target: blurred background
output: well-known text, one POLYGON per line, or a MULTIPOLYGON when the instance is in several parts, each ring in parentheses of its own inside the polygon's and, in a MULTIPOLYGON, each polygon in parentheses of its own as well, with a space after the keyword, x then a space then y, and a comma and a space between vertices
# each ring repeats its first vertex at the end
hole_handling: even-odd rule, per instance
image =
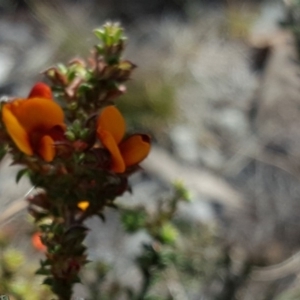
MULTIPOLYGON (((119 21, 125 29, 129 42, 124 56, 139 66, 128 86, 128 93, 120 98, 118 104, 133 130, 139 129, 153 135, 153 149, 151 155, 142 165, 143 171, 132 177, 133 195, 126 194, 120 201, 132 205, 145 205, 151 208, 161 195, 168 195, 172 181, 180 179, 186 185, 193 201, 180 207, 175 219, 182 231, 181 245, 177 250, 183 259, 179 265, 175 264, 154 288, 157 299, 262 300, 300 300, 300 184, 300 95, 299 91, 300 15, 300 0, 275 1, 227 0, 128 0, 122 1, 110 0, 43 0, 0 0, 0 96, 26 96, 35 81, 43 80, 42 71, 59 62, 65 63, 76 56, 86 57, 95 42, 92 30, 108 21, 119 21)), ((10 251, 5 253, 21 274, 15 277, 15 288, 28 300, 41 299, 27 292, 34 287, 36 292, 39 282, 30 283, 28 274, 35 269, 39 255, 31 245, 30 237, 34 229, 26 214, 24 196, 32 188, 24 178, 16 185, 14 177, 19 166, 10 166, 7 156, 0 165, 0 233, 10 238, 10 251)), ((140 250, 140 245, 149 238, 144 232, 130 236, 123 231, 118 212, 107 210, 107 222, 92 219, 88 224, 92 229, 86 244, 90 247, 89 258, 94 261, 100 260, 113 265, 109 275, 110 280, 134 288, 139 283, 139 274, 133 263, 133 258, 140 250)), ((78 285, 77 295, 92 299, 107 299, 95 296, 87 288, 97 285, 97 271, 91 267, 85 278, 86 288, 78 285)))

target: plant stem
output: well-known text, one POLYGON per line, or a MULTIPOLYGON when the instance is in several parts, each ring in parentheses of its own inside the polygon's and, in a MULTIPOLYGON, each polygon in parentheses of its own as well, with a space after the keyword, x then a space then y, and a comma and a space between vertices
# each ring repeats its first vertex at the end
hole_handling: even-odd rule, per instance
POLYGON ((147 293, 150 287, 152 280, 152 275, 150 271, 146 269, 144 270, 143 271, 143 284, 139 294, 136 300, 144 300, 147 293))
POLYGON ((53 286, 57 286, 58 288, 56 291, 54 287, 53 288, 53 292, 58 296, 58 300, 70 300, 72 295, 72 284, 68 283, 62 280, 63 281, 55 281, 53 285, 53 286))

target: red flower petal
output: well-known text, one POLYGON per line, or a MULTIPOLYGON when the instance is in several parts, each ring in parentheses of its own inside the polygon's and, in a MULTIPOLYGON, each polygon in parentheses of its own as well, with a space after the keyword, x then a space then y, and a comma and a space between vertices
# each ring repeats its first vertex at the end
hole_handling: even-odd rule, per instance
POLYGON ((53 98, 51 89, 49 86, 42 82, 37 82, 33 87, 30 92, 28 98, 36 98, 36 97, 48 99, 52 99, 53 98))
POLYGON ((147 157, 150 151, 150 137, 147 135, 136 134, 131 136, 127 139, 122 142, 119 146, 120 151, 126 166, 130 166, 135 165, 139 163, 147 157))

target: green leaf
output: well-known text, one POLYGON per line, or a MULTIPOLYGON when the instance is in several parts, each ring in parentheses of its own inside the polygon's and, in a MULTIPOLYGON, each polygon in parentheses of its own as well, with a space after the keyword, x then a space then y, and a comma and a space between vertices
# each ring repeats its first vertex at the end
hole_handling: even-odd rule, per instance
POLYGON ((40 260, 41 267, 44 267, 48 265, 51 265, 51 263, 49 259, 45 259, 47 260, 40 260))
POLYGON ((100 45, 96 45, 96 49, 98 53, 99 54, 103 55, 104 54, 104 50, 103 46, 100 45))
POLYGON ((103 29, 96 29, 93 31, 95 35, 99 40, 103 41, 105 37, 105 33, 104 33, 103 29))
POLYGON ((57 65, 58 70, 62 73, 65 74, 67 73, 68 69, 66 66, 60 63, 60 64, 57 65))
POLYGON ((40 227, 41 231, 46 232, 51 228, 51 225, 47 224, 41 224, 40 226, 39 224, 39 229, 40 227))
POLYGON ((3 145, 0 146, 0 162, 5 155, 7 151, 6 147, 7 146, 3 144, 3 145))
POLYGON ((118 68, 121 70, 126 71, 130 71, 136 67, 134 64, 128 61, 123 61, 119 63, 118 68))
POLYGON ((77 274, 72 281, 74 282, 72 283, 81 283, 81 280, 77 274))
POLYGON ((123 29, 119 27, 117 28, 116 29, 116 30, 114 34, 115 41, 119 41, 122 37, 123 39, 123 29))
POLYGON ((88 83, 84 83, 82 84, 81 84, 78 90, 79 93, 82 94, 92 90, 93 89, 93 85, 88 83))
POLYGON ((68 130, 70 131, 66 131, 65 134, 66 138, 70 141, 75 141, 76 140, 76 136, 75 135, 72 131, 68 130))
POLYGON ((97 215, 105 224, 106 220, 105 215, 101 212, 98 212, 97 215))
POLYGON ((40 268, 34 273, 37 275, 49 275, 50 274, 50 270, 45 268, 40 268))
POLYGON ((19 170, 16 176, 16 182, 17 184, 24 175, 29 173, 29 170, 26 168, 24 169, 19 170))
POLYGON ((47 285, 51 287, 53 285, 54 281, 54 279, 50 278, 46 278, 43 282, 43 284, 47 285))
POLYGON ((88 230, 86 227, 82 226, 77 226, 79 227, 74 227, 70 229, 66 232, 64 236, 64 240, 67 244, 71 244, 77 242, 81 243, 85 237, 88 230))

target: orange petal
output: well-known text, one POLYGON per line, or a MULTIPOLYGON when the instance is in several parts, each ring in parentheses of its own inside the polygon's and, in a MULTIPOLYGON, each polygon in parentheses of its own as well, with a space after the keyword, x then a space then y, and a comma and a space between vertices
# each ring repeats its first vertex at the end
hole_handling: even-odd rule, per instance
POLYGON ((116 144, 119 144, 123 138, 125 133, 125 121, 119 110, 114 106, 109 106, 104 108, 100 114, 98 119, 97 122, 97 128, 104 130, 109 132, 115 140, 116 144))
POLYGON ((28 134, 33 130, 40 129, 46 130, 58 125, 63 126, 64 116, 63 111, 59 105, 53 101, 49 101, 43 98, 33 98, 26 100, 20 100, 14 101, 9 104, 12 112, 18 120, 19 122, 28 134))
POLYGON ((111 170, 117 173, 123 173, 125 170, 125 164, 123 159, 121 155, 117 144, 114 138, 111 133, 105 130, 102 130, 98 129, 97 131, 97 135, 99 139, 105 148, 110 152, 111 156, 111 170))
POLYGON ((19 149, 23 152, 28 155, 33 155, 33 150, 31 147, 28 134, 11 111, 9 106, 11 105, 7 104, 3 106, 2 113, 2 119, 6 127, 7 131, 19 149))
POLYGON ((38 148, 37 151, 40 156, 47 162, 51 162, 53 159, 55 155, 55 148, 53 139, 50 136, 46 135, 44 136, 43 136, 39 142, 38 148))
POLYGON ((45 252, 47 250, 46 246, 42 243, 40 235, 40 233, 36 232, 37 233, 33 234, 32 239, 32 243, 35 249, 39 250, 37 251, 45 252))
POLYGON ((147 135, 142 135, 136 134, 138 135, 133 135, 131 136, 120 144, 119 147, 122 156, 125 163, 126 167, 138 164, 139 163, 144 159, 146 158, 150 151, 150 137, 147 135))
POLYGON ((79 208, 84 211, 88 208, 90 204, 89 203, 88 201, 82 201, 78 203, 77 206, 79 208))
POLYGON ((34 98, 38 97, 40 98, 51 99, 53 98, 51 89, 49 86, 42 82, 37 82, 33 87, 30 92, 28 98, 34 98))

